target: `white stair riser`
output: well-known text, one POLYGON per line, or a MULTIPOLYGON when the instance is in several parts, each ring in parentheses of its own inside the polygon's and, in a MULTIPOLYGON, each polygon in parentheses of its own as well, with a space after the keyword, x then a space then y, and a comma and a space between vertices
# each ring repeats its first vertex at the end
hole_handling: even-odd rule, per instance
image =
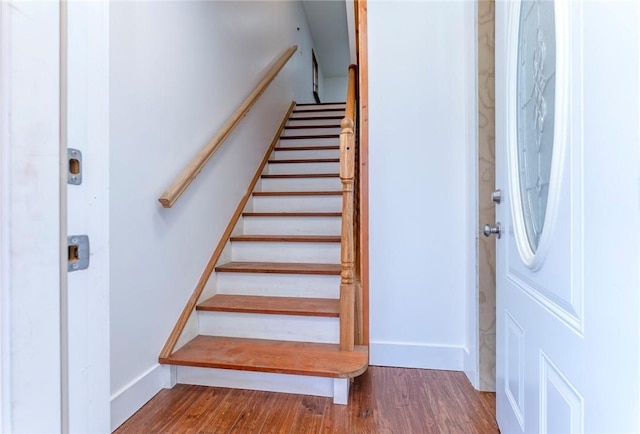
POLYGON ((268 174, 322 174, 329 173, 334 174, 339 172, 339 162, 323 163, 308 163, 269 163, 268 168, 268 174))
POLYGON ((253 196, 253 210, 256 212, 340 212, 342 205, 342 195, 332 195, 330 196, 253 196))
POLYGON ((244 217, 243 222, 244 234, 251 235, 339 235, 341 232, 341 221, 340 217, 244 217))
POLYGON ((235 273, 217 272, 216 276, 217 282, 217 293, 225 294, 294 297, 317 298, 339 298, 340 275, 313 275, 257 273, 235 273))
MULTIPOLYGON (((313 125, 340 125, 342 120, 342 116, 341 119, 330 119, 332 118, 324 119, 314 119, 308 120, 291 118, 287 124, 288 125, 293 126, 304 125, 302 126, 313 125)), ((310 113, 310 117, 314 114, 310 113)))
POLYGON ((229 370, 223 369, 177 366, 177 383, 215 387, 219 387, 287 393, 329 397, 333 397, 335 404, 347 404, 348 399, 349 379, 306 376, 285 374, 229 370))
POLYGON ((339 319, 330 317, 295 316, 291 315, 277 315, 246 313, 199 311, 199 334, 203 335, 292 341, 327 343, 339 343, 339 319))
MULTIPOLYGON (((310 135, 316 135, 339 134, 341 130, 339 125, 341 121, 334 122, 325 121, 324 125, 336 125, 329 128, 316 128, 312 127, 306 128, 284 129, 282 135, 287 136, 310 135)), ((306 124, 303 125, 306 127, 306 124)))
POLYGON ((265 192, 269 191, 273 192, 296 191, 339 191, 343 188, 339 177, 332 177, 330 178, 266 178, 261 180, 261 191, 265 192))
POLYGON ((329 145, 339 145, 339 138, 304 138, 302 139, 289 139, 279 140, 278 146, 287 147, 306 146, 329 145))
POLYGON ((303 150, 294 150, 280 151, 276 148, 272 155, 272 160, 302 159, 334 158, 339 158, 339 150, 335 149, 325 149, 303 150))
POLYGON ((307 263, 340 263, 340 243, 318 243, 296 242, 244 242, 232 242, 232 260, 243 262, 284 262, 307 263))
POLYGON ((343 109, 347 106, 345 102, 329 102, 321 104, 301 105, 297 105, 296 108, 298 110, 323 110, 339 108, 343 109))

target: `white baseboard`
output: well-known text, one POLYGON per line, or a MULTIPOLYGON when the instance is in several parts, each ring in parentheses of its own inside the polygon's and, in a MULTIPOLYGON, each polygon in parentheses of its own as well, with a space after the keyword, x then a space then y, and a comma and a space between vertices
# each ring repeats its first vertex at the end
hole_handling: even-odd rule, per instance
POLYGON ((468 348, 464 348, 464 359, 463 363, 464 371, 469 380, 474 388, 477 390, 479 389, 479 379, 478 364, 477 355, 470 352, 468 348))
POLYGON ((111 430, 113 431, 117 428, 136 412, 163 388, 171 388, 175 383, 175 367, 156 364, 144 373, 117 392, 111 396, 111 430))
POLYGON ((382 342, 370 342, 370 365, 377 366, 399 367, 442 370, 463 371, 464 367, 464 355, 465 349, 461 346, 449 346, 426 344, 382 342))

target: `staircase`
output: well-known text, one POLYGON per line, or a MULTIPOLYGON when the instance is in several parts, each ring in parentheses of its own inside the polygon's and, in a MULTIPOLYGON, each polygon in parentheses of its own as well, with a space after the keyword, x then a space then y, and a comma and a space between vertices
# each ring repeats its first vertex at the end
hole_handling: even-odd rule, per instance
POLYGON ((350 379, 366 371, 368 360, 368 347, 358 346, 352 351, 340 351, 340 274, 342 187, 339 176, 339 145, 340 121, 344 116, 344 104, 296 105, 280 134, 280 138, 243 211, 211 276, 183 335, 195 335, 170 355, 160 358, 160 363, 176 366, 176 380, 180 383, 274 391, 333 397, 335 403, 347 404, 350 379))

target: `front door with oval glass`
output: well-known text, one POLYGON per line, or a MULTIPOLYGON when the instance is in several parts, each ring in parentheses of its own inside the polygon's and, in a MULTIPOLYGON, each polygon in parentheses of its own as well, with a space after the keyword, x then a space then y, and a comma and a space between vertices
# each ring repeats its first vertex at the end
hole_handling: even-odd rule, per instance
POLYGON ((573 106, 580 98, 580 70, 571 67, 580 64, 580 52, 572 45, 578 43, 569 37, 579 23, 571 19, 578 9, 567 2, 555 1, 522 0, 502 3, 497 7, 496 56, 497 118, 497 186, 506 191, 496 213, 502 224, 502 236, 498 243, 497 271, 498 275, 497 316, 498 339, 497 368, 497 414, 502 432, 581 432, 583 428, 583 377, 576 375, 575 362, 579 356, 584 328, 580 246, 581 222, 573 216, 581 207, 579 177, 572 177, 582 152, 579 122, 573 106))
POLYGON ((595 2, 580 0, 513 0, 496 2, 496 188, 503 192, 495 210, 501 235, 497 240, 497 312, 497 418, 502 433, 639 432, 640 423, 638 416, 640 373, 639 272, 640 207, 636 206, 640 188, 635 173, 640 173, 638 156, 640 72, 640 2, 595 2), (616 184, 612 178, 628 180, 616 184))

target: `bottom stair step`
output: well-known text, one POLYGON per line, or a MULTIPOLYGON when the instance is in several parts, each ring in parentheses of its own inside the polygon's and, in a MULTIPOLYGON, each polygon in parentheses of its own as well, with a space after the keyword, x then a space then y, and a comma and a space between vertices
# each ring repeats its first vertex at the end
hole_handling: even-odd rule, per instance
POLYGON ((350 378, 358 376, 366 370, 368 363, 368 350, 366 346, 357 346, 352 352, 340 351, 338 344, 331 344, 223 337, 199 335, 170 356, 159 360, 162 364, 276 373, 335 378, 350 378))

